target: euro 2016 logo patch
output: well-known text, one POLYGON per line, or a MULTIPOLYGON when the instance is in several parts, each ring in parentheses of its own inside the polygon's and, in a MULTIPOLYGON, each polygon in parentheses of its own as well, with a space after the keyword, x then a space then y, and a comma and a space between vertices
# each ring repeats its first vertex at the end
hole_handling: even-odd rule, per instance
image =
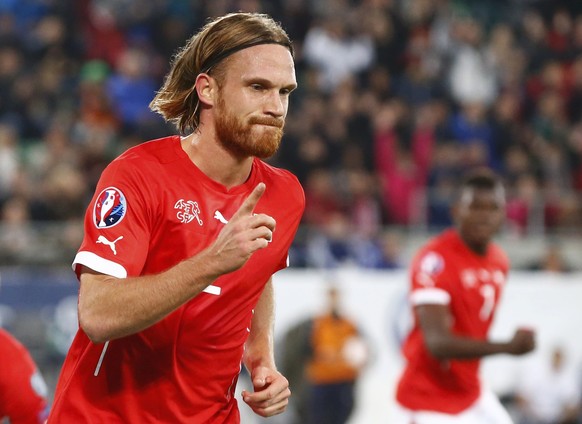
POLYGON ((94 206, 93 217, 94 223, 97 228, 107 228, 115 226, 122 220, 126 213, 127 209, 127 205, 125 197, 121 191, 114 187, 108 187, 101 192, 97 198, 94 206))
POLYGON ((441 255, 435 252, 429 252, 421 259, 420 266, 420 270, 425 273, 431 276, 435 276, 441 272, 444 268, 444 260, 441 255))

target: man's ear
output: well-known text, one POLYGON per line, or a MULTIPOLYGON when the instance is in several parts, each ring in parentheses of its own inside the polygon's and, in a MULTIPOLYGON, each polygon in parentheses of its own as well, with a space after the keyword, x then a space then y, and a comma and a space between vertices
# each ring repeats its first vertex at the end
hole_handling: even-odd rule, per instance
POLYGON ((216 83, 212 77, 205 73, 202 73, 197 76, 195 84, 195 88, 197 92, 198 98, 201 103, 208 105, 214 105, 214 95, 215 91, 216 83))

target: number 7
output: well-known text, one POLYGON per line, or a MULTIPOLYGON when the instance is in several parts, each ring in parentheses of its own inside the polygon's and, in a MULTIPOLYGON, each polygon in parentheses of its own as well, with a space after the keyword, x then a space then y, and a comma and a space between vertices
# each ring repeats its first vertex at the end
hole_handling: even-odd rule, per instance
POLYGON ((495 303, 495 290, 493 286, 489 285, 483 285, 480 289, 480 293, 483 297, 483 304, 480 310, 479 314, 480 318, 484 321, 488 320, 493 312, 494 307, 495 303))

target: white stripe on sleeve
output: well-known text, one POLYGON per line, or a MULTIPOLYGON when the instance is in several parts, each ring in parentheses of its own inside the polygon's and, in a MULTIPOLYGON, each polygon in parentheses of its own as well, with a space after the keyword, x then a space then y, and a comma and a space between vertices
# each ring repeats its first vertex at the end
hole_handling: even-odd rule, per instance
POLYGON ((446 291, 442 289, 436 288, 425 288, 419 289, 413 291, 410 296, 410 300, 413 305, 434 304, 445 305, 449 304, 451 299, 450 294, 446 291))
POLYGON ((112 261, 103 258, 89 251, 79 251, 75 257, 71 267, 75 270, 77 263, 88 267, 97 272, 119 278, 127 278, 127 270, 121 265, 112 261))

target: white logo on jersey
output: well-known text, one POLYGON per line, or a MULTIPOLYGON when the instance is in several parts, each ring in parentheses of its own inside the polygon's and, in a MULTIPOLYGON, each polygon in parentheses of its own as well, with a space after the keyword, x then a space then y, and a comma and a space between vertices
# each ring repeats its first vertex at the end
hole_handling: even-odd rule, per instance
POLYGON ((119 237, 113 241, 110 241, 102 235, 100 235, 95 243, 99 243, 104 244, 109 246, 115 255, 117 254, 116 249, 115 243, 124 238, 121 236, 119 237))
POLYGON ((472 288, 476 286, 479 281, 477 271, 473 269, 466 269, 461 272, 461 279, 463 284, 465 288, 472 288))
POLYGON ((435 252, 428 252, 422 259, 420 263, 420 270, 430 276, 434 276, 441 272, 444 268, 444 260, 441 255, 435 252))
MULTIPOLYGON (((215 219, 226 225, 229 221, 224 217, 220 211, 216 210, 213 217, 215 219)), ((271 239, 267 241, 270 243, 272 242, 272 239, 271 239)), ((255 213, 254 215, 256 215, 255 213)))
POLYGON ((108 187, 101 192, 96 198, 93 209, 93 221, 97 228, 108 228, 117 225, 124 217, 127 211, 127 202, 122 192, 115 187, 108 187))
POLYGON ((100 218, 99 216, 100 221, 98 226, 101 227, 105 227, 106 225, 105 221, 104 220, 108 213, 113 207, 115 203, 115 191, 113 190, 106 190, 106 196, 105 200, 102 205, 100 213, 100 218))
POLYGON ((499 286, 505 284, 505 278, 504 274, 501 270, 497 269, 492 270, 488 270, 484 268, 476 268, 478 269, 466 268, 461 273, 461 279, 464 287, 469 289, 480 285, 493 283, 499 286))
POLYGON ((198 203, 190 200, 186 201, 183 199, 179 199, 173 208, 178 209, 177 216, 181 223, 187 224, 196 219, 199 225, 202 226, 203 222, 200 217, 200 209, 198 203))
POLYGON ((222 223, 226 225, 227 223, 228 225, 228 220, 226 220, 220 211, 216 210, 214 214, 214 219, 216 219, 220 221, 222 223))
POLYGON ((493 282, 496 284, 500 286, 504 284, 505 282, 505 278, 504 273, 500 270, 497 270, 493 271, 493 282))
POLYGON ((492 276, 490 272, 488 270, 484 269, 479 269, 478 272, 478 276, 479 280, 483 283, 489 283, 491 280, 492 276))
POLYGON ((30 385, 33 390, 37 394, 42 397, 47 397, 48 393, 48 388, 42 376, 37 369, 33 374, 30 379, 30 385))

